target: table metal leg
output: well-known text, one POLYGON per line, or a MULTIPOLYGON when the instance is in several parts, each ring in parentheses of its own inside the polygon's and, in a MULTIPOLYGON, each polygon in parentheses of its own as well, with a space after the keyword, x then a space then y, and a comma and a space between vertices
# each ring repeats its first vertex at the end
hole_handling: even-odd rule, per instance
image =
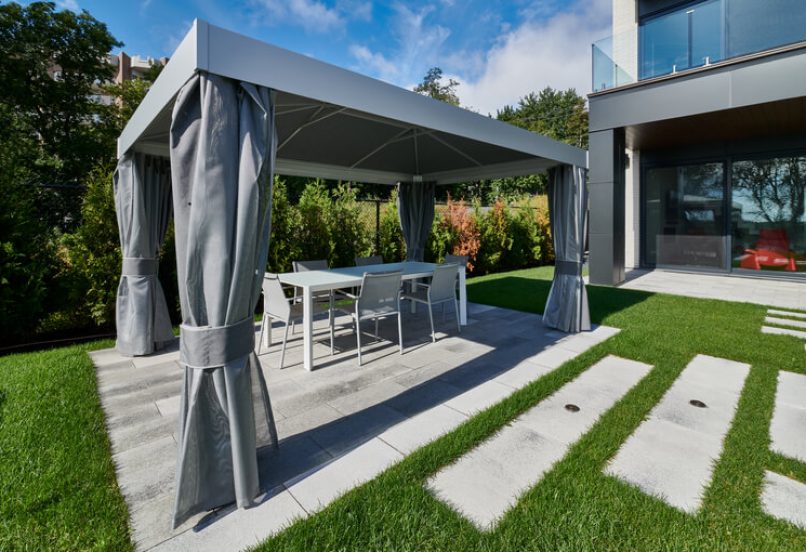
POLYGON ((466 284, 466 272, 465 267, 460 267, 459 272, 459 297, 460 319, 461 325, 467 325, 467 307, 466 284))
POLYGON ((313 367, 313 292, 308 288, 304 288, 303 299, 303 334, 304 366, 306 370, 311 371, 313 367))

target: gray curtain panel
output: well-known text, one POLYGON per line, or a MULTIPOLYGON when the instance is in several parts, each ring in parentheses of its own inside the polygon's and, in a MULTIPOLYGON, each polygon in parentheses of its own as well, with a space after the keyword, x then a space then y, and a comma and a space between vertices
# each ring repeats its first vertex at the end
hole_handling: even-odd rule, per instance
POLYGON ((562 331, 575 333, 590 330, 590 320, 586 288, 582 276, 582 268, 587 222, 587 207, 588 199, 585 169, 566 165, 550 169, 548 190, 551 228, 556 261, 555 272, 543 317, 544 324, 562 331))
POLYGON ((193 515, 235 501, 238 507, 250 507, 261 490, 257 462, 257 447, 278 444, 266 383, 254 349, 255 327, 253 315, 259 296, 268 254, 270 227, 272 181, 275 159, 274 93, 268 89, 201 72, 189 81, 179 93, 173 110, 170 140, 179 288, 183 322, 181 326, 180 359, 184 372, 180 411, 174 526, 178 526, 193 515))
POLYGON ((116 302, 117 351, 130 356, 151 354, 173 340, 173 333, 164 293, 158 278, 158 263, 160 247, 164 239, 171 215, 171 193, 170 166, 167 160, 130 151, 120 158, 113 179, 115 203, 123 261, 116 302))
POLYGON ((418 183, 407 182, 398 184, 398 210, 402 233, 406 243, 407 252, 406 261, 423 261, 426 247, 434 216, 435 190, 435 183, 431 182, 418 183))

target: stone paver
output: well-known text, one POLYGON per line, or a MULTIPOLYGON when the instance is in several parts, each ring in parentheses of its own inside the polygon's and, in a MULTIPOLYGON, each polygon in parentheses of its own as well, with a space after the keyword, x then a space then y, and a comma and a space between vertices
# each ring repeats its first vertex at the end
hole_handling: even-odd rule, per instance
POLYGON ((790 319, 768 316, 766 316, 764 322, 767 324, 773 324, 795 328, 806 329, 806 321, 801 321, 790 319))
POLYGON ((404 315, 405 355, 398 355, 395 324, 381 324, 380 335, 392 341, 379 341, 366 348, 364 367, 357 365, 354 334, 346 326, 337 331, 336 354, 331 357, 328 343, 315 344, 316 369, 309 373, 302 368, 302 334, 290 335, 284 370, 279 369, 278 329, 273 347, 262 349, 261 362, 268 385, 280 441, 279 450, 263 449, 257 454, 262 486, 273 489, 256 507, 243 511, 228 506, 213 514, 199 514, 174 531, 170 526, 174 495, 177 419, 182 378, 176 343, 155 355, 131 359, 110 350, 92 352, 118 479, 129 508, 133 542, 138 550, 212 550, 244 548, 272 535, 297 517, 310 514, 360 483, 368 481, 405 456, 456 428, 473 412, 485 408, 577 356, 583 350, 619 332, 614 328, 599 327, 579 340, 545 329, 539 316, 480 305, 469 306, 470 324, 458 335, 451 321, 443 325, 438 315, 438 342, 432 345, 426 312, 404 315))
POLYGON ((781 310, 777 309, 768 309, 767 314, 775 316, 784 316, 788 317, 806 319, 806 313, 781 310))
POLYGON ((605 473, 625 481, 687 513, 694 513, 699 509, 705 490, 709 484, 715 464, 721 456, 723 440, 731 425, 743 386, 750 367, 745 364, 698 354, 688 365, 658 404, 605 468, 605 473), (705 408, 691 405, 691 400, 704 402, 705 408))
POLYGON ((775 407, 770 427, 771 449, 780 454, 806 462, 806 375, 783 371, 779 371, 775 407))
POLYGON ((761 331, 763 333, 777 335, 786 335, 796 337, 802 339, 806 339, 806 331, 767 326, 762 326, 761 331))
POLYGON ((806 530, 806 484, 800 482, 770 471, 766 471, 761 498, 762 508, 768 514, 774 517, 791 523, 806 530))
POLYGON ((491 530, 525 491, 538 483, 542 478, 593 425, 610 408, 652 369, 649 365, 609 356, 594 365, 576 379, 562 387, 556 393, 522 415, 495 435, 431 477, 425 485, 438 498, 467 518, 482 530, 491 530), (579 410, 574 412, 565 407, 570 404, 578 406, 579 410))
POLYGON ((801 281, 790 279, 761 278, 693 273, 659 270, 642 270, 629 271, 625 282, 620 285, 621 288, 702 298, 719 299, 729 301, 754 303, 784 309, 792 309, 806 311, 806 285, 801 281))

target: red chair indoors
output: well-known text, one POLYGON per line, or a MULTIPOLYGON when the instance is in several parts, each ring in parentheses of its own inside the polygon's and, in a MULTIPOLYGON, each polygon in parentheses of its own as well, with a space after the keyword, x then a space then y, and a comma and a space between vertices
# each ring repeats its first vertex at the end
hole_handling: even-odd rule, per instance
POLYGON ((755 249, 746 249, 741 258, 740 267, 745 269, 760 270, 764 267, 782 268, 786 271, 796 271, 796 265, 794 255, 790 248, 790 243, 785 229, 761 229, 755 249))

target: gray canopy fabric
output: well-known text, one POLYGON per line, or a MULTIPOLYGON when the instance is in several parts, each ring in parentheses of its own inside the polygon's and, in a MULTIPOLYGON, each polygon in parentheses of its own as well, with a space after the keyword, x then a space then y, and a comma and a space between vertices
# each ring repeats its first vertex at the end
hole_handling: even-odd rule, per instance
POLYGON ((174 339, 173 333, 164 293, 157 275, 160 246, 165 236, 171 213, 171 194, 170 165, 165 159, 130 152, 120 158, 113 178, 115 202, 123 261, 116 302, 117 350, 122 354, 132 356, 150 354, 174 339))
POLYGON ((563 165, 549 171, 549 199, 550 221, 556 260, 554 277, 544 312, 543 319, 545 325, 567 332, 577 332, 590 330, 590 322, 587 293, 582 275, 582 269, 587 220, 587 200, 586 169, 563 165))
POLYGON ((274 122, 274 93, 269 89, 199 72, 181 90, 174 105, 170 135, 170 146, 175 212, 177 267, 182 314, 180 362, 185 371, 181 398, 174 526, 181 524, 191 515, 235 501, 240 508, 252 505, 260 490, 256 447, 266 444, 277 446, 277 437, 266 384, 254 347, 255 326, 253 320, 268 255, 272 183, 276 146, 274 122))
POLYGON ((406 261, 423 261, 428 238, 430 233, 434 216, 435 188, 435 183, 431 182, 415 183, 411 182, 401 182, 398 186, 398 210, 402 233, 406 243, 406 261))

